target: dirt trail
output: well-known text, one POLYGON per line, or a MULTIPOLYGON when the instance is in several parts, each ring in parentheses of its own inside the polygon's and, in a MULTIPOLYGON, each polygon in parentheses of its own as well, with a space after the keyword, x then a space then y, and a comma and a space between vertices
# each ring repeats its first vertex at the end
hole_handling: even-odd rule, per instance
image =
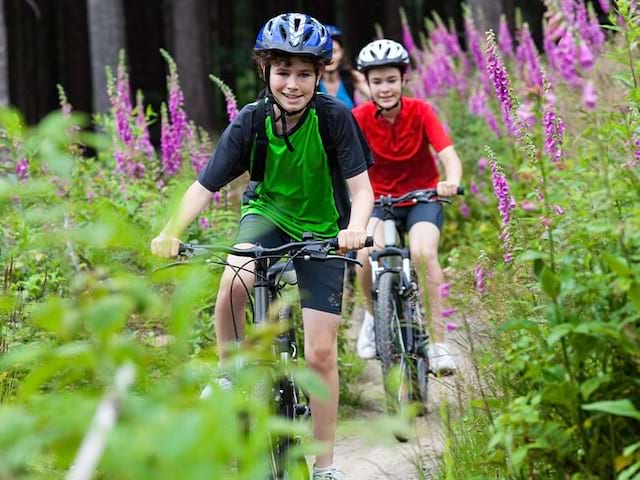
MULTIPOLYGON (((452 402, 457 402, 456 393, 460 383, 471 369, 459 335, 454 334, 450 340, 452 352, 455 353, 459 371, 457 375, 440 380, 430 377, 428 414, 416 420, 416 438, 404 444, 396 441, 389 431, 381 432, 377 425, 384 419, 384 395, 379 362, 374 360, 368 362, 363 377, 358 385, 354 387, 362 391, 363 409, 356 410, 351 418, 339 420, 335 453, 336 464, 346 473, 348 480, 414 480, 433 478, 438 467, 438 460, 444 449, 443 426, 439 411, 442 399, 447 398, 452 402), (420 476, 420 470, 425 475, 420 476)), ((360 317, 356 312, 351 335, 355 336, 360 323, 360 317)))

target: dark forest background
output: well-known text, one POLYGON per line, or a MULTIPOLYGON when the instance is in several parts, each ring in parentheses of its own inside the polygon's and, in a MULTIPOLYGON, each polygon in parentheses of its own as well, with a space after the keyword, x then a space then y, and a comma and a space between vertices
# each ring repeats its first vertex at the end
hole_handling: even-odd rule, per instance
MULTIPOLYGON (((56 83, 63 86, 74 109, 86 112, 101 112, 109 109, 104 72, 105 65, 116 66, 118 50, 126 49, 132 88, 142 90, 145 98, 157 112, 166 95, 166 64, 158 50, 167 49, 177 62, 188 115, 198 124, 210 131, 217 131, 227 123, 223 97, 207 78, 210 72, 220 77, 236 92, 240 105, 252 100, 259 88, 258 79, 251 61, 251 49, 258 29, 272 16, 287 11, 306 12, 323 22, 337 24, 345 33, 345 46, 350 59, 354 58, 361 47, 374 37, 377 23, 387 37, 400 40, 401 32, 399 9, 404 7, 414 34, 423 28, 425 19, 435 10, 444 20, 454 22, 464 44, 462 22, 463 2, 434 0, 394 0, 388 1, 348 0, 233 0, 0 0, 0 106, 9 104, 22 111, 28 123, 33 124, 59 105, 56 83)), ((540 0, 470 0, 469 4, 480 24, 486 27, 496 26, 501 13, 505 13, 513 28, 516 12, 531 24, 535 40, 540 41, 544 3, 540 0)), ((159 128, 156 124, 151 136, 157 138, 159 128)))

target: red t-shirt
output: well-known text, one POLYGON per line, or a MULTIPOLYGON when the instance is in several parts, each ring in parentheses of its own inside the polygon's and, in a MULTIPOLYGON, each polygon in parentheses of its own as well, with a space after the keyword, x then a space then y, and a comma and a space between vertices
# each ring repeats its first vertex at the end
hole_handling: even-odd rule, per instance
POLYGON ((402 109, 392 124, 381 115, 375 116, 377 109, 374 103, 370 101, 357 107, 352 111, 374 154, 375 164, 368 170, 375 197, 382 195, 400 196, 410 191, 418 189, 435 188, 439 180, 438 166, 429 149, 430 144, 437 153, 451 145, 452 142, 429 104, 422 100, 408 97, 402 97, 402 109))

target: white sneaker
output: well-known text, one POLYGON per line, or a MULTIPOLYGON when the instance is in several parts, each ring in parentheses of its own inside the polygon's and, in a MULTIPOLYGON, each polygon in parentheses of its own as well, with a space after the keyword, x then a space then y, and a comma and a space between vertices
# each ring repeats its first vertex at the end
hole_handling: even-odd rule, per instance
POLYGON ((448 347, 443 343, 429 344, 428 353, 431 369, 438 375, 449 375, 454 374, 457 369, 457 367, 455 363, 453 354, 450 353, 448 347))
POLYGON ((374 316, 366 310, 357 341, 357 352, 360 357, 364 359, 372 359, 376 357, 375 331, 374 328, 374 316))
MULTIPOLYGON (((233 383, 229 376, 223 375, 214 380, 216 385, 217 383, 218 388, 223 391, 230 391, 233 387, 233 383)), ((200 394, 200 399, 205 399, 209 397, 213 392, 213 388, 212 384, 207 384, 200 394)))
POLYGON ((312 480, 347 480, 344 472, 334 467, 330 467, 321 469, 317 469, 314 465, 313 470, 312 480))

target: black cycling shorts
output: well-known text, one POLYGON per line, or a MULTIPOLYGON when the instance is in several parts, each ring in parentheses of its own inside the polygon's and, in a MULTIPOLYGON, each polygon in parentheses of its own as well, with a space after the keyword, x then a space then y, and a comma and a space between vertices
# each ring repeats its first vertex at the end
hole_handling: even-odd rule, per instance
MULTIPOLYGON (((307 308, 340 315, 342 306, 343 281, 344 277, 344 261, 336 259, 323 261, 305 260, 301 258, 293 259, 293 264, 296 272, 302 308, 307 308)), ((267 218, 257 214, 249 214, 241 218, 235 244, 244 243, 259 244, 266 248, 273 248, 295 241, 267 218)))
MULTIPOLYGON (((409 232, 413 225, 420 222, 424 222, 433 223, 441 232, 444 221, 443 205, 437 202, 432 203, 419 203, 404 207, 394 207, 393 211, 397 226, 401 232, 409 232)), ((379 207, 375 207, 372 213, 372 217, 383 219, 383 210, 379 207)))

